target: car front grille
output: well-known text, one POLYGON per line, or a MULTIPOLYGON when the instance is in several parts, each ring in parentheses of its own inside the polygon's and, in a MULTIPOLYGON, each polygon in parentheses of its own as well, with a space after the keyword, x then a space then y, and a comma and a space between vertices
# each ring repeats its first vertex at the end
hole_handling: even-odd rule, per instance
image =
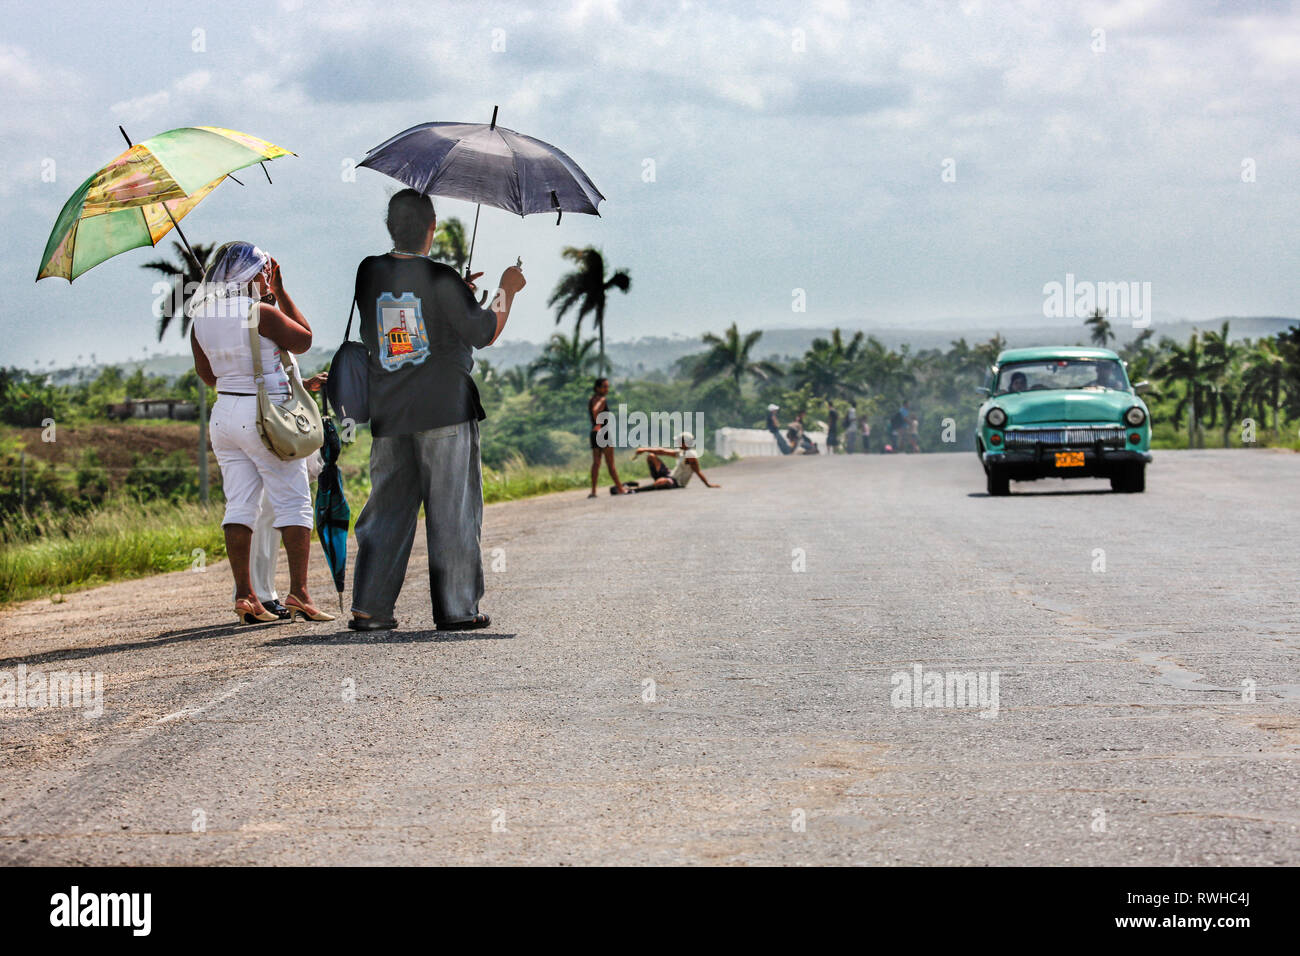
POLYGON ((1119 426, 1085 426, 1061 428, 1029 428, 1013 430, 1004 433, 1005 447, 1072 446, 1091 446, 1100 443, 1108 445, 1124 445, 1127 438, 1127 429, 1119 426))

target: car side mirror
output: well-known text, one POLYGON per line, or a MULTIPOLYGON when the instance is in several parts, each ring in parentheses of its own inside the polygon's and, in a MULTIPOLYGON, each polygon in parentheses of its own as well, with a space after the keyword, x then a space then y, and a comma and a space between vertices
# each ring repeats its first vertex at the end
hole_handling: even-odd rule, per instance
POLYGON ((1135 394, 1140 395, 1147 393, 1150 389, 1150 383, 1146 380, 1135 383, 1133 386, 1133 390, 1135 394))

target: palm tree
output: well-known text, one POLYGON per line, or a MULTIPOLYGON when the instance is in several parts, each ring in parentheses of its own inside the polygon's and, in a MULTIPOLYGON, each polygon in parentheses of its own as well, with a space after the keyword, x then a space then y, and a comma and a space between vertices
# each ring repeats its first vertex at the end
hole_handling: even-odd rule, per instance
POLYGON ((841 398, 851 400, 862 396, 866 390, 862 382, 862 365, 864 333, 859 330, 846 346, 840 329, 835 328, 829 340, 820 338, 814 339, 810 348, 790 369, 795 388, 809 386, 814 397, 829 399, 841 398))
POLYGON ((1084 322, 1085 326, 1089 327, 1093 344, 1101 348, 1106 348, 1109 342, 1114 341, 1116 337, 1106 317, 1106 313, 1101 308, 1096 308, 1090 316, 1084 322))
POLYGON ((580 328, 575 327, 574 333, 571 339, 557 333, 552 335, 542 354, 533 363, 532 370, 538 377, 553 386, 561 386, 592 374, 599 358, 591 353, 596 344, 596 339, 580 340, 580 328))
POLYGON ((771 361, 752 361, 749 353, 762 336, 761 330, 752 331, 742 338, 734 321, 721 337, 708 332, 701 338, 710 348, 693 368, 693 385, 698 385, 711 378, 721 375, 730 376, 738 389, 744 376, 748 375, 759 381, 765 381, 780 375, 780 369, 771 361))
POLYGON ((1212 404, 1211 425, 1217 424, 1218 411, 1223 412, 1223 444, 1225 448, 1230 447, 1230 432, 1240 413, 1243 404, 1241 358, 1244 350, 1250 343, 1246 341, 1245 346, 1230 341, 1229 322, 1225 321, 1218 332, 1210 331, 1203 334, 1204 354, 1212 404))
POLYGON ((528 390, 532 386, 536 368, 535 365, 517 365, 509 368, 502 374, 502 380, 506 387, 517 394, 528 390))
MULTIPOLYGON (((914 365, 907 346, 903 345, 898 352, 888 348, 874 336, 869 336, 855 363, 860 376, 879 399, 900 402, 916 385, 914 365)), ((971 348, 972 353, 986 359, 987 344, 971 348)), ((990 357, 985 364, 993 364, 990 357)))
POLYGON ((562 252, 563 257, 575 263, 577 268, 563 276, 557 284, 548 301, 548 306, 556 306, 556 325, 573 308, 577 307, 577 319, 575 325, 575 338, 585 316, 591 315, 599 338, 599 368, 608 373, 608 364, 605 351, 605 314, 609 289, 617 289, 626 294, 630 289, 630 275, 627 269, 618 269, 607 277, 605 264, 601 251, 589 246, 585 248, 567 247, 562 252))
MULTIPOLYGON (((162 302, 162 311, 157 328, 158 341, 162 340, 175 315, 176 304, 184 302, 184 293, 187 286, 192 288, 202 281, 206 265, 217 244, 193 243, 193 249, 198 262, 191 258, 181 243, 172 241, 177 258, 175 262, 160 258, 142 264, 141 268, 159 272, 173 281, 173 292, 162 302)), ((182 307, 180 330, 182 337, 188 335, 190 319, 182 307)))
POLYGON ((1263 411, 1272 408, 1272 428, 1275 442, 1280 441, 1279 420, 1284 384, 1287 380, 1287 362, 1276 339, 1265 338, 1254 344, 1242 381, 1242 392, 1243 404, 1253 404, 1264 418, 1263 411))
POLYGON ((1175 407, 1175 420, 1181 419, 1184 409, 1188 411, 1188 425, 1189 447, 1196 448, 1199 431, 1198 410, 1206 406, 1210 388, 1199 333, 1193 331, 1185 348, 1168 339, 1161 341, 1167 351, 1165 357, 1153 372, 1163 378, 1183 385, 1183 395, 1175 407))
POLYGON ((459 273, 463 272, 469 253, 464 225, 462 221, 454 217, 450 217, 440 222, 435 233, 430 255, 432 259, 450 264, 459 273))

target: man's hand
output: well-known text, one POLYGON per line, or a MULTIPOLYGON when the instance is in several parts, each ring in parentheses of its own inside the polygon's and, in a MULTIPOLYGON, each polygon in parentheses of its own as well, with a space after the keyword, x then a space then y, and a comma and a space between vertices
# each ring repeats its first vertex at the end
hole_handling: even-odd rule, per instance
POLYGON ((526 280, 521 269, 516 266, 511 266, 504 270, 501 276, 499 287, 505 292, 512 295, 521 290, 526 284, 526 280))
POLYGON ((475 280, 485 274, 481 271, 464 276, 464 280, 471 292, 477 291, 475 280))

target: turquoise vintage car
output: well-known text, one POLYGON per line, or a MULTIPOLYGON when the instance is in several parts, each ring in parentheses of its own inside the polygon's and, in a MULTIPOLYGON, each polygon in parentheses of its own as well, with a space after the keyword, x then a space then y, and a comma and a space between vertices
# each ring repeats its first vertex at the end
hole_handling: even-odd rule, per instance
POLYGON ((986 386, 978 390, 988 396, 977 414, 976 448, 986 473, 989 496, 1008 496, 1010 482, 1043 478, 1108 477, 1114 492, 1144 492, 1146 466, 1151 460, 1149 410, 1139 395, 1147 383, 1130 384, 1123 362, 1115 352, 1106 349, 1078 347, 1036 347, 1002 351, 992 368, 986 386))

